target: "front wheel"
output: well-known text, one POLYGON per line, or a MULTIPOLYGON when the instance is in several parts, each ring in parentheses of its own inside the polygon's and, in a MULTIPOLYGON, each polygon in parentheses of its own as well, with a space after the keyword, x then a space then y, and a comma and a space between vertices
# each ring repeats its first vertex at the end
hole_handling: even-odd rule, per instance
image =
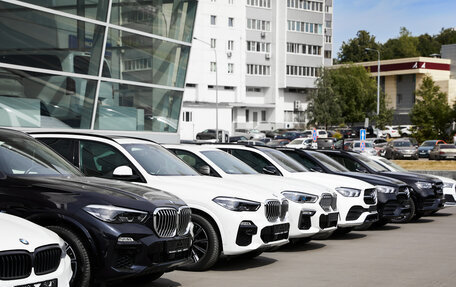
POLYGON ((61 237, 65 242, 65 249, 67 254, 71 260, 71 267, 73 271, 73 274, 71 278, 70 285, 72 287, 89 287, 91 280, 91 260, 86 247, 81 237, 69 228, 60 226, 47 226, 47 228, 51 230, 61 237))
POLYGON ((194 271, 203 271, 208 269, 214 265, 217 261, 219 257, 220 249, 220 241, 217 232, 211 223, 205 218, 201 216, 196 214, 192 214, 192 220, 194 227, 193 229, 194 237, 191 253, 191 258, 193 262, 183 266, 179 269, 194 271))
POLYGON ((416 208, 414 200, 411 197, 408 202, 408 203, 410 206, 410 213, 406 215, 396 218, 391 220, 392 223, 407 223, 411 221, 415 216, 416 218, 416 208))

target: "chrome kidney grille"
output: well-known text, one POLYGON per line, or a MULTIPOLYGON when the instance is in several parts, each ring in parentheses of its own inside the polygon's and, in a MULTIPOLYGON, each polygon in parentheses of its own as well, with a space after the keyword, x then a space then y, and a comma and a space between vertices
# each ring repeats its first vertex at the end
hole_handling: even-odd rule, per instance
POLYGON ((277 220, 279 217, 281 213, 281 203, 277 200, 267 200, 265 204, 265 213, 266 217, 269 222, 273 222, 277 220))
POLYGON ((173 237, 177 235, 183 235, 188 232, 188 228, 191 218, 191 212, 189 207, 183 207, 178 210, 171 208, 157 208, 154 212, 153 219, 153 223, 155 231, 159 237, 173 237))
POLYGON ((319 205, 323 208, 323 210, 327 212, 331 211, 331 208, 333 204, 333 196, 332 196, 329 194, 323 194, 321 197, 319 205))

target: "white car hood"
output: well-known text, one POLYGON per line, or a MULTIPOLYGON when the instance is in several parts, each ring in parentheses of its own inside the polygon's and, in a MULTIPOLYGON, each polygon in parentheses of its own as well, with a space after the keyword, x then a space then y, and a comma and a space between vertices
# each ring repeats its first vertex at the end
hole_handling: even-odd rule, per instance
POLYGON ((337 175, 315 172, 301 172, 297 173, 288 173, 287 176, 298 179, 306 180, 315 183, 323 185, 329 188, 344 187, 362 189, 374 188, 374 186, 364 181, 348 177, 337 175))
POLYGON ((36 248, 44 245, 55 244, 61 245, 61 239, 53 232, 26 220, 18 217, 3 213, 0 213, 0 224, 2 232, 0 247, 0 251, 13 250, 27 250, 32 253, 36 248))
POLYGON ((263 189, 260 187, 251 185, 247 186, 243 183, 233 180, 222 178, 217 178, 206 176, 152 176, 152 175, 147 178, 148 185, 157 188, 173 193, 188 203, 203 200, 211 200, 216 197, 221 196, 227 196, 263 202, 268 199, 279 199, 283 198, 279 191, 273 194, 270 189, 263 189))
POLYGON ((225 177, 239 182, 243 184, 254 184, 261 187, 275 190, 277 192, 281 192, 286 190, 291 191, 295 191, 308 193, 319 196, 324 193, 331 193, 330 189, 322 185, 311 182, 305 182, 301 180, 293 178, 287 178, 279 176, 275 176, 259 174, 247 174, 245 175, 228 175, 225 177))

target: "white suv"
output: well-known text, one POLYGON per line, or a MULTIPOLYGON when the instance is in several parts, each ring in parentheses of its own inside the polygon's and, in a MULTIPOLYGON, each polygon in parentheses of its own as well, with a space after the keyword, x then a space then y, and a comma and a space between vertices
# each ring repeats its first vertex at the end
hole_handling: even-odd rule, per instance
POLYGON ((337 227, 338 216, 337 207, 337 195, 324 186, 313 184, 303 185, 301 181, 296 179, 286 178, 272 177, 258 173, 248 165, 236 158, 214 147, 206 145, 165 145, 165 147, 172 151, 179 157, 202 174, 236 180, 243 184, 248 185, 253 184, 267 190, 272 190, 279 191, 287 197, 289 201, 290 234, 290 240, 297 241, 303 238, 310 240, 312 236, 318 233, 332 233, 337 227))
POLYGON ((192 253, 194 262, 185 268, 191 270, 204 270, 213 266, 221 255, 238 255, 248 253, 256 255, 268 248, 282 245, 288 243, 289 226, 288 211, 288 200, 278 192, 274 194, 253 186, 247 186, 231 180, 201 176, 173 154, 159 145, 147 140, 124 137, 109 137, 86 134, 66 133, 42 134, 37 133, 31 135, 45 143, 64 156, 79 168, 85 175, 129 181, 170 192, 184 200, 192 209, 192 215, 194 238, 192 253))
POLYGON ((337 198, 337 207, 339 212, 338 231, 340 233, 349 232, 354 227, 367 223, 378 221, 378 214, 376 209, 377 199, 377 192, 374 186, 363 181, 347 177, 316 172, 310 172, 302 165, 290 157, 278 150, 272 148, 256 146, 258 147, 235 145, 220 145, 214 145, 220 149, 228 152, 248 164, 258 172, 303 180, 303 184, 313 183, 322 185, 339 194, 337 198))
POLYGON ((0 287, 21 286, 47 286, 51 287, 55 286, 68 287, 72 276, 71 261, 66 252, 64 241, 51 231, 21 218, 3 213, 0 213, 0 223, 2 234, 0 244, 0 287))

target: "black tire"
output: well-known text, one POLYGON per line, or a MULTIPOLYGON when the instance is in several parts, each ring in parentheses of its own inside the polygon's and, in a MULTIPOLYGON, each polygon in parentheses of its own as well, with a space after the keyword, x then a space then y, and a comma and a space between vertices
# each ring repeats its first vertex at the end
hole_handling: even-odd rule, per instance
POLYGON ((192 221, 194 225, 194 237, 192 249, 192 255, 193 263, 188 264, 181 267, 180 269, 184 270, 195 271, 203 271, 208 269, 214 265, 217 261, 219 257, 220 251, 220 241, 216 230, 213 226, 208 220, 201 216, 196 214, 192 214, 192 221))
POLYGON ((335 230, 334 235, 344 235, 349 233, 355 228, 351 227, 339 227, 335 230))
POLYGON ((73 270, 73 274, 70 283, 70 287, 86 287, 90 286, 92 274, 92 270, 91 261, 87 248, 82 239, 79 235, 70 229, 66 227, 58 226, 47 226, 47 228, 51 230, 60 236, 64 240, 67 245, 66 251, 71 260, 71 266, 73 270))
POLYGON ((155 272, 157 273, 153 273, 137 276, 130 278, 129 278, 124 282, 128 282, 127 286, 128 285, 132 284, 130 283, 137 284, 145 284, 156 280, 160 278, 164 273, 165 272, 155 272))
POLYGON ((400 217, 401 218, 392 219, 391 222, 394 223, 407 223, 411 221, 415 218, 416 214, 416 207, 415 202, 411 197, 408 202, 410 206, 410 212, 408 215, 400 217))

